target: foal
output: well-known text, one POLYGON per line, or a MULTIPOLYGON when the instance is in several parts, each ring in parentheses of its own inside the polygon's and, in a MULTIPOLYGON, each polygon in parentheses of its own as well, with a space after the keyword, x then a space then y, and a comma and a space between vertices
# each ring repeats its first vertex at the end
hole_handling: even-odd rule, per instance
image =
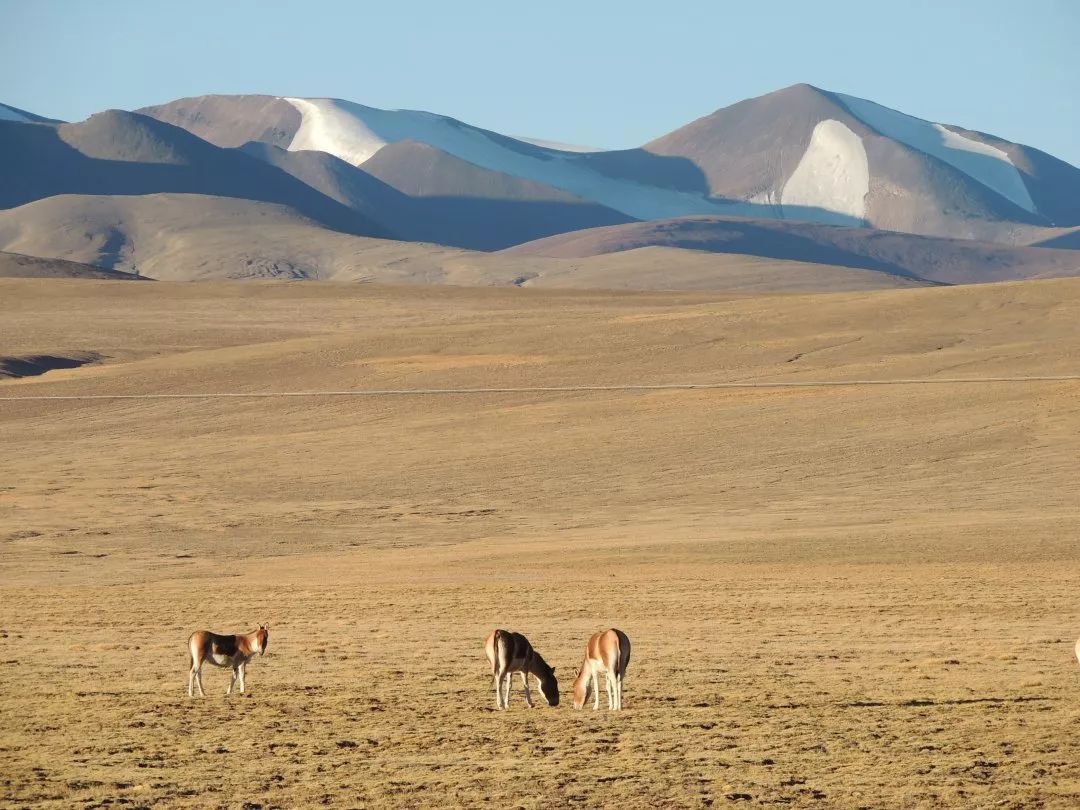
POLYGON ((533 707, 528 679, 530 673, 537 679, 540 690, 549 706, 559 705, 559 692, 555 671, 533 648, 529 641, 519 633, 496 629, 487 638, 485 644, 486 655, 491 665, 495 688, 497 709, 508 709, 509 698, 512 676, 516 671, 521 674, 527 706, 533 707), (502 688, 505 681, 505 697, 502 688))
POLYGON ((188 695, 193 698, 193 687, 197 685, 200 696, 205 696, 201 674, 202 667, 205 662, 221 667, 232 667, 232 678, 226 694, 231 694, 235 683, 239 679, 241 695, 245 692, 245 679, 247 663, 257 654, 264 655, 268 642, 268 629, 260 624, 259 629, 248 634, 220 635, 206 630, 194 632, 190 637, 188 644, 190 658, 190 666, 188 684, 188 695))
POLYGON ((624 632, 613 628, 593 635, 588 641, 584 660, 573 686, 573 707, 580 710, 587 700, 591 685, 594 702, 594 710, 599 709, 598 674, 603 673, 605 677, 610 710, 622 710, 622 695, 623 677, 630 658, 630 640, 624 632))

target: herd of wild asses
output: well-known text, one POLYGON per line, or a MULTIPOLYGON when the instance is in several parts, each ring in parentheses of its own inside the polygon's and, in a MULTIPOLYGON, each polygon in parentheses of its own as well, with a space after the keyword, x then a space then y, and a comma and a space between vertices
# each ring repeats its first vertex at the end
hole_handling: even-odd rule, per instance
MULTIPOLYGON (((519 633, 496 629, 486 638, 485 649, 494 679, 497 709, 508 709, 512 676, 519 672, 523 684, 525 700, 529 707, 533 707, 529 679, 530 675, 534 677, 545 700, 551 706, 557 706, 561 700, 555 671, 532 646, 525 636, 519 633)), ((225 635, 205 630, 193 632, 188 641, 190 664, 188 678, 188 695, 193 698, 196 688, 200 696, 205 696, 202 681, 202 666, 208 662, 219 667, 230 667, 233 675, 226 694, 231 694, 237 680, 242 694, 246 688, 246 667, 252 658, 265 653, 269 640, 269 629, 261 624, 258 629, 250 633, 225 635)), ((614 628, 594 634, 587 642, 584 659, 573 686, 573 707, 581 710, 592 691, 594 710, 599 708, 599 677, 604 675, 609 709, 621 711, 623 702, 623 680, 630 656, 630 640, 623 631, 614 628)))
MULTIPOLYGON (((533 707, 529 679, 530 675, 534 677, 545 700, 551 706, 559 706, 560 696, 555 671, 520 633, 496 629, 485 640, 485 650, 493 675, 497 709, 508 709, 512 675, 520 673, 527 706, 533 707)), ((623 704, 623 680, 630 656, 630 640, 623 631, 614 628, 594 634, 587 642, 584 659, 573 685, 573 708, 581 709, 592 692, 594 710, 599 709, 599 676, 604 675, 609 709, 621 711, 623 704)), ((231 694, 238 679, 241 693, 245 692, 246 666, 252 658, 265 652, 269 639, 269 629, 261 624, 258 630, 245 634, 223 635, 204 630, 193 633, 188 642, 190 661, 188 695, 193 698, 195 688, 204 697, 201 672, 204 662, 232 669, 232 679, 226 694, 231 694)), ((1080 639, 1074 649, 1080 663, 1080 639)))

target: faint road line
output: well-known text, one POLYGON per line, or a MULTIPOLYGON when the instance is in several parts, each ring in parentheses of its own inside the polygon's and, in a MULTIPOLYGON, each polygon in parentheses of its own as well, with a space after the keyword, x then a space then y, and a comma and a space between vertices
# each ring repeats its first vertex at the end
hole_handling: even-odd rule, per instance
POLYGON ((871 386, 976 384, 1079 381, 1080 374, 1048 376, 1014 376, 967 378, 927 378, 868 380, 749 382, 594 385, 464 388, 365 389, 345 391, 235 392, 121 394, 0 396, 0 401, 197 399, 236 398, 333 397, 427 396, 538 393, 611 392, 637 392, 679 390, 772 389, 871 386))

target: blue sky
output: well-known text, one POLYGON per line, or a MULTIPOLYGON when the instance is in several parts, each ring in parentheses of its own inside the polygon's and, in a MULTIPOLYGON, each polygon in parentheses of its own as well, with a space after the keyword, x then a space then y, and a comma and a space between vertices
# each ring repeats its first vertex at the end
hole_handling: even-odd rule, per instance
POLYGON ((970 127, 1029 144, 1080 165, 1080 3, 1075 0, 831 0, 742 0, 738 2, 506 2, 361 2, 242 0, 155 2, 139 0, 0 0, 0 100, 44 115, 76 121, 108 107, 132 108, 201 93, 254 93, 341 97, 373 106, 432 110, 501 132, 606 147, 633 147, 730 103, 801 81, 867 98, 921 117, 970 127))

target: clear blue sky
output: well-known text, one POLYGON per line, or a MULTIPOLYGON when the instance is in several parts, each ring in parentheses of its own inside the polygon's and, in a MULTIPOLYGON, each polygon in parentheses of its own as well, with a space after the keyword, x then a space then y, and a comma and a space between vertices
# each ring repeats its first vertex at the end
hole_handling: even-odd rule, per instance
POLYGON ((382 2, 238 0, 0 0, 0 101, 48 116, 76 121, 107 107, 131 108, 209 92, 341 97, 377 107, 427 109, 501 132, 607 147, 633 147, 730 103, 801 81, 864 97, 924 118, 982 130, 1041 148, 1080 166, 1080 0, 753 0, 670 3, 547 0, 541 3, 389 0, 382 2))

